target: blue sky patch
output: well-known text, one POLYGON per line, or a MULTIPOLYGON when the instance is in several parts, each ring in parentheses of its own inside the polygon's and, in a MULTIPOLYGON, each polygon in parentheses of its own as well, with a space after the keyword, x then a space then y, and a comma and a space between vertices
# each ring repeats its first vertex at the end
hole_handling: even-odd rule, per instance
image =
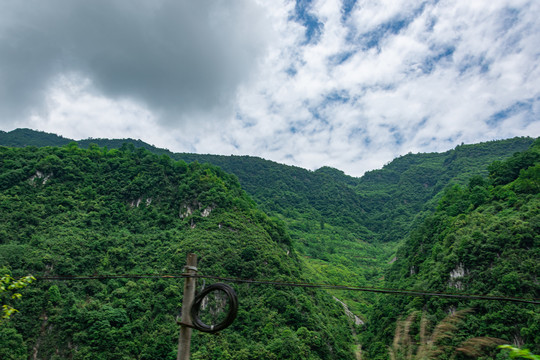
POLYGON ((368 136, 366 136, 363 140, 363 144, 367 147, 369 147, 371 145, 372 141, 372 139, 368 136))
POLYGON ((323 106, 331 102, 337 102, 345 104, 345 103, 349 102, 350 98, 348 91, 344 90, 337 90, 339 91, 334 91, 330 93, 327 95, 325 100, 322 105, 323 106))
POLYGON ((507 30, 511 28, 517 24, 519 20, 520 11, 518 9, 510 8, 506 8, 502 13, 499 21, 503 29, 503 30, 507 30))
POLYGON ((350 14, 357 2, 357 0, 343 0, 341 11, 342 15, 342 21, 344 21, 348 18, 350 14))
POLYGON ((411 132, 414 133, 415 133, 422 129, 427 123, 429 119, 428 117, 423 117, 421 121, 413 126, 411 132))
POLYGON ((329 57, 328 61, 330 65, 335 66, 340 65, 347 61, 349 58, 355 54, 355 51, 344 51, 330 57, 329 57))
POLYGON ((363 44, 366 51, 372 48, 380 48, 380 43, 383 39, 389 35, 394 35, 399 33, 399 31, 408 26, 413 19, 396 19, 380 25, 375 29, 369 32, 365 33, 361 35, 360 40, 363 44))
POLYGON ((439 49, 433 56, 427 57, 421 65, 421 69, 424 74, 428 74, 432 72, 439 62, 451 62, 452 57, 455 51, 455 47, 450 46, 448 47, 439 49))
POLYGON ((398 34, 401 30, 408 27, 416 17, 420 15, 424 10, 426 3, 422 3, 418 8, 414 10, 412 14, 408 16, 404 16, 403 14, 399 15, 388 21, 380 25, 373 30, 360 35, 358 39, 363 46, 365 51, 374 48, 380 48, 380 43, 386 36, 398 34))
POLYGON ((298 72, 297 70, 294 66, 290 66, 290 67, 285 70, 285 71, 290 77, 294 77, 297 73, 298 72))
POLYGON ((348 135, 348 139, 347 139, 349 143, 354 142, 356 142, 356 140, 361 140, 364 144, 365 145, 369 145, 370 142, 371 144, 371 140, 368 135, 367 137, 367 132, 365 129, 361 128, 353 128, 355 129, 351 129, 348 135))
POLYGON ((399 130, 397 127, 392 127, 389 129, 395 144, 397 145, 401 145, 404 143, 405 139, 403 135, 399 130))
POLYGON ((381 128, 387 129, 388 132, 393 140, 393 145, 401 145, 405 142, 405 138, 402 132, 401 133, 399 127, 393 125, 389 123, 382 123, 378 125, 381 128))
POLYGON ((309 12, 309 10, 312 0, 296 0, 295 9, 295 15, 293 18, 293 20, 303 25, 306 29, 305 33, 306 39, 305 44, 316 43, 320 38, 324 25, 316 16, 309 12))
POLYGON ((497 112, 489 117, 485 123, 491 128, 493 128, 503 121, 508 118, 516 115, 523 112, 532 112, 532 98, 527 101, 523 102, 519 101, 502 110, 497 112))
POLYGON ((477 56, 469 55, 464 57, 463 61, 458 65, 458 69, 461 76, 462 75, 473 70, 477 70, 480 74, 484 74, 488 72, 490 68, 491 62, 490 60, 483 56, 477 56))

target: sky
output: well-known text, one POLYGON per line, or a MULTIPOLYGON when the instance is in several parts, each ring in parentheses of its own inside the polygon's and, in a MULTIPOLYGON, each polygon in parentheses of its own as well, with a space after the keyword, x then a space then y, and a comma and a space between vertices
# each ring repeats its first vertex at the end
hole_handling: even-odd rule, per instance
POLYGON ((446 151, 458 145, 522 136, 540 137, 540 0, 455 0, 451 1, 389 0, 151 0, 0 0, 0 129, 30 128, 74 139, 99 138, 135 138, 175 152, 232 155, 251 155, 312 170, 325 166, 335 167, 354 177, 379 168, 399 156, 409 153, 446 151))

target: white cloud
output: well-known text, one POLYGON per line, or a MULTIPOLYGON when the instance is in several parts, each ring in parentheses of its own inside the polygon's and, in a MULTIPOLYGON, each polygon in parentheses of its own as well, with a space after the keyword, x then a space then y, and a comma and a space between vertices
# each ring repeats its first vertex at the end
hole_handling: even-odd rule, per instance
POLYGON ((92 81, 78 74, 61 75, 54 80, 45 100, 49 109, 47 113, 35 113, 25 122, 18 124, 38 128, 43 131, 56 132, 62 128, 62 135, 75 139, 106 137, 113 138, 142 137, 149 142, 158 138, 159 134, 165 132, 160 127, 155 115, 148 109, 129 99, 117 100, 112 100, 96 92, 92 85, 92 81))
MULTIPOLYGON (((468 143, 521 135, 540 136, 540 49, 540 3, 534 0, 482 1, 357 1, 350 14, 344 14, 342 1, 313 1, 307 10, 312 18, 303 24, 295 20, 295 2, 262 0, 245 8, 205 4, 196 10, 194 19, 208 19, 209 28, 200 24, 176 26, 166 22, 157 30, 140 19, 150 19, 136 8, 131 10, 129 24, 136 34, 145 28, 156 42, 151 49, 169 52, 172 44, 184 44, 196 54, 188 58, 174 57, 196 64, 194 78, 179 93, 192 91, 198 98, 191 103, 168 101, 159 97, 164 93, 138 85, 125 92, 119 86, 129 84, 129 76, 110 81, 86 66, 76 70, 80 77, 74 84, 41 82, 50 92, 47 113, 37 113, 18 124, 75 137, 135 137, 175 151, 229 154, 247 154, 313 169, 326 165, 337 167, 352 175, 360 175, 367 170, 380 167, 397 156, 408 152, 444 151, 462 142, 468 143), (166 32, 168 23, 172 29, 194 29, 191 37, 178 39, 174 33, 166 32), (315 26, 317 20, 321 24, 318 36, 306 42, 306 26, 315 26), (203 46, 206 39, 210 47, 222 42, 215 50, 203 46), (157 38, 158 30, 167 37, 157 38)), ((171 87, 185 75, 189 80, 190 67, 144 58, 140 61, 125 61, 126 66, 146 70, 146 66, 166 64, 171 72, 171 87)), ((136 46, 128 42, 125 49, 118 50, 119 56, 138 53, 136 46)), ((24 99, 34 104, 43 92, 32 92, 32 96, 24 99)), ((31 65, 39 81, 41 72, 31 65)), ((79 52, 84 64, 92 64, 79 52)))
MULTIPOLYGON (((540 15, 539 7, 530 2, 515 3, 517 10, 510 10, 511 3, 473 2, 464 1, 430 3, 420 6, 416 3, 376 2, 357 2, 351 16, 343 23, 339 2, 320 2, 314 4, 310 9, 325 26, 317 43, 300 46, 303 37, 298 36, 293 50, 286 51, 294 58, 285 57, 268 69, 278 81, 259 82, 257 118, 262 119, 269 113, 274 127, 265 127, 264 134, 257 134, 256 129, 250 128, 250 134, 263 140, 267 137, 279 136, 283 145, 265 154, 276 160, 316 168, 325 160, 327 164, 343 169, 348 173, 359 175, 373 166, 379 167, 396 156, 411 151, 444 151, 462 142, 473 142, 508 136, 523 135, 537 136, 537 112, 517 115, 499 123, 492 129, 486 122, 490 116, 518 101, 538 98, 540 91, 538 72, 538 52, 534 43, 540 41, 540 34, 535 15, 540 15), (365 34, 375 30, 388 32, 377 36, 377 45, 366 50, 365 34), (283 78, 280 72, 288 66, 282 60, 287 60, 296 67, 296 76, 283 78), (330 59, 348 52, 353 52, 343 63, 335 63, 330 59), (345 101, 329 101, 328 96, 333 93, 343 94, 345 101), (291 125, 295 127, 295 134, 277 133, 291 125), (393 20, 405 21, 406 25, 390 24, 393 20), (352 32, 354 41, 349 41, 352 32)), ((240 106, 245 112, 249 118, 249 110, 240 106)))

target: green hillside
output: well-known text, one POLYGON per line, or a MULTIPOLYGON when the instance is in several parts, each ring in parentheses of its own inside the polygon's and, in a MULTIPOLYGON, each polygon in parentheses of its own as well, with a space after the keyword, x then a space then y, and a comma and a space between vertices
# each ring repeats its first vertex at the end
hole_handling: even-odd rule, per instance
POLYGON ((461 145, 452 150, 442 153, 409 154, 396 159, 380 170, 375 170, 367 173, 360 179, 356 191, 363 196, 361 201, 369 215, 370 230, 379 234, 382 241, 395 241, 401 239, 425 216, 425 212, 432 213, 441 195, 441 191, 451 184, 465 184, 471 176, 480 175, 487 175, 488 165, 495 161, 499 161, 509 157, 516 152, 524 151, 532 144, 533 138, 514 138, 506 140, 495 141, 470 145, 461 145))
POLYGON ((62 146, 67 144, 73 140, 71 140, 57 135, 29 129, 16 129, 9 132, 0 131, 0 145, 12 147, 16 147, 35 146, 39 147, 48 146, 62 146))
MULTIPOLYGON (((13 207, 0 208, 6 220, 0 229, 0 239, 6 239, 0 261, 20 276, 32 269, 50 271, 44 260, 53 255, 33 249, 38 244, 48 244, 41 250, 64 247, 66 241, 78 249, 65 253, 61 259, 93 253, 94 260, 72 261, 71 267, 101 274, 132 271, 181 272, 186 252, 195 251, 200 257, 206 273, 255 278, 267 278, 358 286, 430 289, 437 291, 454 291, 456 284, 448 287, 448 273, 474 270, 455 260, 471 252, 480 259, 509 254, 513 262, 491 262, 490 267, 506 263, 497 273, 500 278, 516 266, 516 275, 509 279, 520 289, 516 296, 538 297, 536 282, 538 250, 537 203, 537 174, 534 166, 536 150, 527 150, 535 139, 518 138, 461 146, 443 153, 408 154, 357 179, 329 166, 312 171, 249 156, 231 156, 173 153, 133 139, 87 139, 69 145, 69 140, 53 135, 22 129, 0 135, 0 145, 19 147, 30 144, 43 147, 54 141, 67 141, 65 148, 2 149, 7 156, 0 174, 0 192, 13 207), (510 240, 522 230, 537 240, 518 251, 510 240), (494 239, 520 221, 519 232, 505 235, 508 242, 494 239), (105 243, 88 249, 86 239, 105 243), (41 194, 51 186, 60 186, 54 193, 41 194), (168 256, 174 253, 174 261, 161 254, 161 245, 168 256), (504 251, 493 250, 503 245, 504 251)), ((387 346, 392 342, 396 321, 408 312, 424 308, 436 322, 450 309, 477 306, 480 312, 470 316, 470 334, 489 334, 478 322, 493 322, 493 305, 419 299, 343 291, 309 292, 285 290, 280 302, 264 303, 276 290, 252 286, 238 286, 250 300, 254 290, 261 292, 256 301, 248 300, 247 327, 224 333, 218 347, 234 358, 259 358, 253 354, 266 354, 261 358, 308 358, 351 358, 355 342, 348 319, 343 316, 343 308, 329 294, 346 303, 352 312, 366 322, 366 326, 353 326, 363 346, 363 359, 387 359, 387 346), (318 337, 317 346, 307 340, 307 333, 318 337)), ((514 307, 501 315, 505 320, 493 326, 495 335, 531 347, 539 339, 529 338, 539 317, 533 309, 514 307), (518 318, 512 340, 508 334, 511 316, 518 318)), ((115 302, 118 279, 101 284, 98 300, 115 302)), ((20 346, 28 350, 42 339, 37 326, 25 328, 20 323, 15 331, 34 334, 20 346)), ((201 358, 208 356, 216 338, 204 334, 197 339, 201 358)), ((169 324, 149 336, 167 331, 167 344, 174 345, 176 326, 169 324)), ((148 302, 155 282, 151 280, 143 292, 148 302)), ((73 347, 71 335, 64 335, 63 349, 73 347)), ((71 296, 77 299, 87 292, 97 294, 83 287, 71 296)), ((467 290, 488 293, 488 287, 476 288, 478 281, 467 290)), ((476 280, 489 276, 484 268, 476 280)), ((28 288, 27 293, 49 290, 28 288)), ((163 318, 171 319, 173 312, 165 312, 163 318)), ((79 321, 63 317, 61 323, 79 321)), ((126 291, 138 294, 139 290, 127 287, 126 291)), ((172 303, 178 308, 180 301, 177 297, 172 303)), ((75 306, 75 300, 60 307, 75 306)), ((85 349, 93 349, 87 340, 85 349)))
MULTIPOLYGON (((533 138, 516 138, 471 145, 462 145, 444 153, 410 154, 397 158, 382 169, 368 172, 361 178, 351 177, 336 169, 323 167, 315 172, 250 156, 232 156, 173 153, 133 139, 90 139, 78 141, 79 146, 86 148, 94 144, 111 149, 132 149, 143 148, 160 155, 167 155, 176 160, 182 160, 188 163, 197 162, 215 165, 236 176, 242 187, 253 199, 259 208, 286 226, 296 249, 303 257, 310 272, 309 276, 320 282, 345 283, 356 286, 377 286, 382 284, 383 271, 391 260, 396 249, 408 232, 434 210, 442 190, 451 183, 464 183, 469 176, 486 174, 488 165, 495 160, 501 160, 529 147, 533 138)), ((357 315, 363 316, 368 312, 374 299, 369 294, 339 294, 357 315)), ((5 142, 0 145, 17 146, 23 142, 19 135, 23 132, 25 140, 31 137, 32 130, 18 129, 4 135, 5 142)), ((46 135, 35 131, 36 139, 31 143, 36 144, 46 135)), ((64 139, 52 134, 46 134, 50 139, 64 139)))
MULTIPOLYGON (((444 153, 410 154, 397 158, 382 169, 369 172, 360 178, 353 178, 336 169, 325 167, 315 171, 284 165, 254 157, 186 154, 173 154, 178 159, 212 163, 237 176, 242 186, 265 212, 282 220, 286 225, 296 248, 303 255, 307 265, 311 270, 310 277, 320 282, 343 283, 355 286, 382 286, 383 271, 391 260, 397 247, 409 232, 434 210, 443 189, 453 183, 464 184, 470 176, 487 174, 487 167, 491 162, 510 157, 513 153, 525 150, 531 145, 533 138, 515 138, 472 145, 462 145, 444 153)), ((368 293, 333 293, 347 303, 356 315, 363 317, 370 312, 374 297, 368 293)))
MULTIPOLYGON (((540 140, 536 140, 535 144, 527 151, 515 154, 505 161, 496 161, 489 166, 487 176, 472 176, 465 185, 455 185, 447 188, 438 204, 437 210, 409 235, 397 254, 397 259, 386 275, 388 287, 459 293, 476 294, 533 299, 540 299, 540 287, 538 280, 540 269, 540 165, 540 140)), ((437 298, 425 298, 405 299, 384 297, 375 307, 364 337, 370 359, 387 359, 384 349, 394 335, 395 322, 398 318, 415 310, 424 310, 435 322, 441 320, 449 311, 469 308, 473 309, 457 336, 451 339, 451 348, 455 349, 461 341, 470 337, 485 336, 501 338, 510 343, 540 352, 540 314, 536 305, 507 302, 466 301, 437 298)))
MULTIPOLYGON (((198 254, 200 272, 207 275, 299 281, 305 281, 303 267, 284 228, 257 209, 234 177, 213 166, 172 161, 169 157, 154 155, 142 149, 131 151, 108 150, 92 146, 87 151, 72 144, 65 147, 0 148, 0 269, 17 277, 31 273, 37 276, 71 276, 101 274, 152 274, 182 273, 187 252, 198 254)), ((26 359, 30 355, 50 359, 175 359, 179 326, 174 322, 180 310, 183 281, 179 279, 120 279, 73 281, 38 281, 23 291, 23 298, 16 306, 21 311, 7 323, 1 325, 0 358, 26 359)), ((258 285, 234 285, 239 297, 240 309, 235 323, 217 336, 194 332, 192 359, 353 359, 349 320, 343 312, 343 307, 322 290, 308 290, 258 285)))

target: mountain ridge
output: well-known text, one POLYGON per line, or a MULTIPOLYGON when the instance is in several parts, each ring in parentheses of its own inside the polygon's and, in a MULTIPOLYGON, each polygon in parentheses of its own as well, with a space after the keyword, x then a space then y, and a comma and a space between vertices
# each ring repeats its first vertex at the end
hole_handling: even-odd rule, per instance
MULTIPOLYGON (((118 266, 129 260, 128 253, 150 243, 137 237, 145 227, 154 228, 152 243, 169 243, 171 235, 186 240, 184 235, 162 230, 179 221, 182 228, 209 237, 209 246, 218 246, 223 258, 217 259, 206 248, 198 249, 191 243, 190 248, 204 255, 202 261, 219 260, 226 272, 238 268, 239 261, 257 259, 257 253, 278 253, 282 256, 290 250, 306 281, 368 287, 388 286, 389 267, 404 263, 401 255, 393 262, 396 251, 437 212, 449 189, 470 184, 484 184, 493 172, 502 178, 519 176, 520 167, 504 165, 533 144, 532 138, 518 138, 461 146, 443 153, 409 154, 397 158, 381 169, 370 171, 360 178, 351 177, 336 169, 325 167, 313 171, 281 164, 255 157, 172 153, 163 149, 155 154, 143 147, 156 148, 139 140, 135 143, 112 139, 88 139, 82 144, 63 138, 21 129, 18 137, 7 141, 5 132, 0 133, 0 153, 4 154, 0 176, 0 195, 12 200, 1 202, 7 228, 0 232, 0 240, 9 242, 3 263, 19 271, 29 266, 48 267, 40 258, 49 259, 48 255, 36 253, 25 260, 25 255, 47 238, 34 233, 31 229, 50 216, 55 219, 50 231, 56 230, 69 239, 78 239, 81 230, 76 228, 101 226, 97 232, 127 225, 125 230, 114 230, 120 242, 103 235, 108 242, 95 245, 96 249, 109 249, 100 266, 111 264, 118 266), (228 229, 229 242, 234 243, 243 230, 274 241, 271 248, 259 250, 246 243, 238 243, 235 251, 225 251, 212 234, 222 228, 228 229), (45 195, 38 192, 59 185, 58 195, 51 204, 43 203, 45 195), (37 192, 23 203, 32 209, 20 212, 17 204, 21 197, 20 191, 37 192), (103 196, 122 196, 121 203, 108 210, 103 196), (183 176, 178 188, 169 186, 166 179, 183 176), (77 226, 63 230, 57 227, 75 221, 77 226), (159 195, 163 186, 176 197, 159 195), (31 146, 21 148, 1 146, 18 143, 31 146), (108 176, 113 176, 112 184, 100 184, 108 176), (91 168, 96 168, 101 177, 93 178, 91 168), (17 244, 27 238, 33 239, 27 244, 17 244), (251 229, 251 223, 258 224, 258 230, 251 229), (61 141, 63 145, 54 145, 54 141, 61 141), (235 211, 254 212, 249 215, 235 211)), ((250 341, 245 342, 250 354, 261 352, 287 354, 285 338, 293 339, 295 349, 322 358, 346 358, 352 356, 345 348, 355 342, 338 328, 342 353, 338 356, 323 345, 304 341, 310 331, 325 331, 314 327, 312 314, 303 319, 302 303, 313 309, 313 301, 332 307, 320 299, 307 300, 298 293, 286 293, 281 299, 271 296, 270 303, 283 308, 288 318, 305 321, 305 325, 282 332, 267 326, 255 331, 270 342, 250 347, 250 341)), ((381 303, 377 295, 333 290, 328 293, 344 302, 353 314, 366 322, 365 327, 353 327, 357 333, 364 329, 369 334, 380 313, 381 303)), ((262 269, 253 262, 242 270, 242 276, 255 277, 262 269)), ((228 338, 234 345, 219 343, 220 348, 239 356, 238 343, 228 338)), ((71 313, 71 323, 80 332, 78 321, 86 321, 83 313, 71 313)), ((377 347, 367 350, 384 358, 384 346, 377 337, 377 347)), ((474 189, 474 202, 482 201, 487 190, 474 189)), ((101 307, 113 315, 105 320, 113 324, 117 314, 102 303, 101 307)), ((389 335, 393 324, 388 316, 382 333, 389 335)), ((400 305, 392 308, 392 312, 408 310, 400 305)), ((97 340, 86 333, 88 344, 97 340)), ((83 242, 76 240, 73 245, 84 248, 83 242)), ((25 305, 21 311, 35 311, 25 305)), ((93 260, 84 258, 80 266, 93 260)), ((340 311, 334 308, 330 311, 337 316, 340 311)), ((158 253, 148 258, 161 258, 158 253)), ((79 247, 76 254, 85 254, 79 247)), ((145 347, 148 354, 155 351, 145 347)))
MULTIPOLYGON (((516 138, 469 145, 462 145, 443 153, 409 154, 396 158, 381 169, 369 171, 361 178, 350 177, 337 169, 326 167, 313 171, 251 156, 206 155, 183 153, 172 153, 168 150, 156 148, 139 140, 134 144, 118 139, 88 139, 76 144, 87 149, 94 144, 99 146, 134 151, 140 146, 159 155, 165 155, 175 160, 212 164, 237 177, 242 187, 253 199, 261 210, 285 224, 296 247, 314 269, 315 273, 347 270, 348 277, 356 285, 378 285, 386 264, 408 232, 434 211, 443 189, 453 183, 465 183, 470 176, 487 175, 487 166, 494 161, 509 157, 514 153, 527 149, 534 140, 530 138, 516 138)), ((11 135, 11 143, 24 143, 14 135, 22 132, 28 144, 32 139, 33 130, 21 129, 12 134, 0 133, 0 145, 10 145, 7 141, 11 135)), ((44 137, 69 144, 70 140, 52 134, 38 133, 38 139, 44 137)), ((365 305, 348 303, 353 310, 360 313, 366 310, 365 305)), ((325 276, 320 280, 330 280, 325 276)), ((40 143, 34 140, 34 146, 40 143)))
MULTIPOLYGON (((20 311, 8 324, 0 324, 0 343, 0 357, 8 359, 13 354, 34 354, 37 358, 146 359, 170 359, 175 357, 178 326, 175 320, 179 313, 182 280, 171 277, 132 279, 121 274, 182 274, 187 253, 197 253, 199 273, 215 276, 274 279, 285 281, 304 281, 304 265, 294 250, 285 228, 256 208, 255 204, 243 190, 235 177, 212 165, 177 161, 139 149, 135 151, 98 148, 81 149, 73 143, 63 147, 23 148, 0 147, 0 270, 17 277, 27 274, 68 278, 96 274, 121 275, 107 280, 37 281, 25 290, 23 298, 17 306, 20 311)), ((195 332, 192 339, 193 359, 237 357, 278 359, 282 358, 353 359, 348 321, 341 305, 327 294, 306 289, 240 284, 234 286, 239 298, 240 308, 235 322, 218 337, 195 332)))

